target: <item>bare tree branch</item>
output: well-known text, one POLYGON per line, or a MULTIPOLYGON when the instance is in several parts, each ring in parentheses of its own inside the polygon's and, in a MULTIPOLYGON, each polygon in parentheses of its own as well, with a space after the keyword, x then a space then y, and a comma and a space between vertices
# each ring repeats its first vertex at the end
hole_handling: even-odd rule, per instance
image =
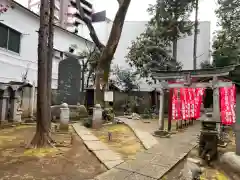
POLYGON ((117 0, 119 5, 120 7, 121 5, 122 4, 124 0, 117 0))
POLYGON ((80 0, 76 0, 76 4, 77 8, 79 11, 80 16, 82 21, 86 24, 90 32, 90 35, 93 41, 96 45, 101 52, 104 47, 105 47, 100 41, 93 26, 91 20, 86 17, 85 17, 83 9, 81 5, 80 0))

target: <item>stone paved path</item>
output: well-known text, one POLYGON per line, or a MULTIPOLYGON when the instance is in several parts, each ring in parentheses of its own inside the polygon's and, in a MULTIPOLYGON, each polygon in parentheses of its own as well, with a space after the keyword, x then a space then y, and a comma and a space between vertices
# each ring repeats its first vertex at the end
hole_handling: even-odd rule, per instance
POLYGON ((109 148, 106 144, 102 142, 86 128, 78 123, 76 123, 72 125, 78 135, 83 141, 87 148, 92 151, 101 162, 109 169, 110 169, 122 163, 123 161, 120 155, 117 153, 109 149, 109 148))
MULTIPOLYGON (((133 131, 138 139, 140 140, 145 149, 149 149, 158 144, 158 142, 154 136, 152 136, 152 132, 147 129, 143 128, 146 127, 146 124, 142 123, 142 121, 135 120, 129 119, 125 117, 117 117, 117 119, 123 122, 129 126, 133 131), (139 127, 142 125, 144 127, 139 127)), ((157 128, 157 127, 153 127, 155 131, 157 128)))
MULTIPOLYGON (((191 149, 196 146, 197 136, 199 134, 200 126, 198 123, 193 126, 188 128, 185 132, 174 135, 170 138, 165 139, 161 138, 156 138, 158 142, 155 146, 144 152, 138 153, 135 160, 128 161, 123 163, 100 175, 95 178, 95 180, 155 180, 159 179, 165 175, 174 165, 184 158, 191 149)), ((141 128, 141 125, 136 125, 135 128, 141 128)), ((150 129, 154 128, 149 126, 147 130, 152 130, 150 129)))

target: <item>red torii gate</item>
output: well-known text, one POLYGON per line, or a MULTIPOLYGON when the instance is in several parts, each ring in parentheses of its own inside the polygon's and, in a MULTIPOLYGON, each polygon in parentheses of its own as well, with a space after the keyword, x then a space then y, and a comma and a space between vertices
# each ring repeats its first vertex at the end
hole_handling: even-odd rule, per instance
MULTIPOLYGON (((195 88, 193 87, 213 88, 215 93, 213 98, 214 100, 214 118, 217 122, 220 119, 218 111, 219 111, 219 95, 218 88, 221 87, 232 86, 232 82, 224 82, 218 81, 218 77, 227 76, 228 76, 231 71, 234 71, 235 67, 236 66, 229 66, 229 67, 213 69, 194 70, 172 71, 166 71, 152 70, 152 74, 154 78, 155 79, 160 81, 159 89, 160 91, 161 92, 165 89, 178 88, 186 87, 190 87, 195 88), (213 81, 210 83, 195 82, 197 78, 202 78, 205 77, 213 78, 213 81), (169 83, 165 80, 172 81, 174 78, 175 80, 180 79, 184 82, 182 83, 169 83)), ((163 105, 160 100, 159 119, 159 128, 162 132, 164 130, 163 109, 163 105)), ((171 120, 172 112, 171 114, 171 109, 170 107, 169 112, 168 131, 172 130, 171 129, 171 120)), ((164 93, 160 93, 160 98, 160 99, 164 100, 161 97, 164 93)), ((171 93, 169 97, 170 98, 172 98, 171 93)), ((171 106, 171 103, 169 103, 169 106, 171 106)))

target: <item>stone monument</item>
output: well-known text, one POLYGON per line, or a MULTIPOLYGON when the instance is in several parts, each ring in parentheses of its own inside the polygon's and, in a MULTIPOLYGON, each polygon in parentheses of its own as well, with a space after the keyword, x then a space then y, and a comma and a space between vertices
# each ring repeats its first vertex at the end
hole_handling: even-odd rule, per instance
POLYGON ((78 59, 77 59, 73 57, 68 57, 60 62, 59 64, 58 79, 58 102, 59 104, 63 102, 65 102, 72 105, 76 105, 80 101, 81 81, 81 75, 82 73, 81 66, 78 59))

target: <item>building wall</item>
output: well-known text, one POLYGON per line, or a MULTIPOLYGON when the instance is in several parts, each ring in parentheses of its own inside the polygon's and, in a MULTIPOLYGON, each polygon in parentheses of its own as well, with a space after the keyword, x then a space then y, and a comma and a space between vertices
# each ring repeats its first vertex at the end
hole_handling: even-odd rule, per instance
MULTIPOLYGON (((9 51, 0 48, 0 65, 1 69, 0 74, 0 82, 7 82, 12 80, 17 81, 21 81, 22 74, 26 72, 26 69, 29 69, 27 78, 30 82, 37 81, 37 60, 38 34, 37 32, 39 28, 39 17, 17 5, 12 9, 1 15, 1 22, 11 28, 21 33, 21 37, 20 52, 19 54, 9 51)), ((78 47, 78 51, 87 50, 86 42, 90 48, 93 45, 89 41, 66 31, 58 27, 55 27, 54 34, 54 48, 62 52, 66 52, 72 44, 76 44, 78 47)), ((58 69, 58 64, 61 59, 55 58, 53 60, 52 84, 52 88, 57 89, 58 69)))
MULTIPOLYGON (((131 47, 131 42, 135 40, 140 34, 145 31, 147 22, 143 21, 126 21, 123 26, 122 35, 114 57, 115 57, 113 63, 119 65, 123 67, 129 68, 129 67, 125 60, 125 56, 129 53, 128 47, 131 47)), ((206 60, 210 60, 210 22, 199 22, 199 30, 197 46, 197 65, 199 68, 201 62, 206 60)), ((193 69, 193 35, 191 36, 187 36, 183 38, 178 41, 177 56, 178 60, 183 64, 183 69, 186 70, 193 69)), ((96 23, 94 25, 96 31, 103 43, 106 43, 110 33, 112 25, 111 20, 106 22, 96 23)), ((87 37, 87 34, 84 35, 87 37)))
MULTIPOLYGON (((145 31, 147 22, 141 21, 126 21, 124 24, 121 37, 116 52, 114 56, 113 65, 117 65, 126 68, 130 68, 127 62, 125 57, 129 52, 128 48, 131 47, 131 42, 135 40, 140 34, 145 31)), ((199 22, 199 28, 198 26, 199 31, 197 45, 197 67, 200 68, 200 63, 206 60, 210 61, 210 22, 199 22)), ((189 70, 193 69, 193 35, 184 37, 178 41, 177 54, 177 58, 183 65, 183 70, 189 70)), ((100 40, 101 40, 105 45, 107 41, 111 30, 112 25, 112 21, 105 21, 107 22, 93 23, 100 40)), ((153 89, 153 87, 149 86, 144 79, 139 80, 140 91, 148 91, 153 89)), ((91 39, 87 33, 86 27, 83 31, 84 37, 91 39)))

